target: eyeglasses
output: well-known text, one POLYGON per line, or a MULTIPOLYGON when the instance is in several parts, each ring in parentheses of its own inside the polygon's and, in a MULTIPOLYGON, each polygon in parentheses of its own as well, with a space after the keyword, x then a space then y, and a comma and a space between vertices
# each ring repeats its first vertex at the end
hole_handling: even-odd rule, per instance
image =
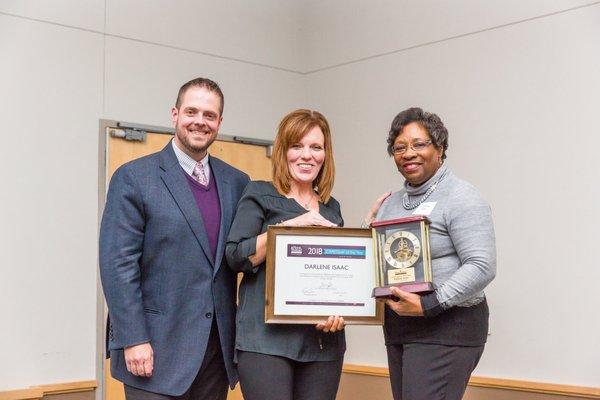
POLYGON ((408 145, 402 144, 394 145, 392 148, 392 153, 395 155, 401 155, 405 153, 409 146, 413 151, 418 152, 423 151, 426 147, 432 144, 432 140, 424 141, 424 142, 420 141, 414 142, 408 145))

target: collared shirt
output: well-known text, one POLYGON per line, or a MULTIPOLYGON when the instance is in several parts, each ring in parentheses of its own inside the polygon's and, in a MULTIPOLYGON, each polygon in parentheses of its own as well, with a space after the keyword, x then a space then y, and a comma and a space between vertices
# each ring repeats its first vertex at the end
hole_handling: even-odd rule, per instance
MULTIPOLYGON (((173 149, 181 167, 188 175, 192 176, 193 171, 197 161, 192 158, 178 147, 175 143, 175 139, 171 141, 173 149)), ((210 168, 208 160, 209 160, 208 153, 203 159, 199 161, 202 165, 204 170, 205 175, 207 178, 207 185, 210 181, 210 168)))

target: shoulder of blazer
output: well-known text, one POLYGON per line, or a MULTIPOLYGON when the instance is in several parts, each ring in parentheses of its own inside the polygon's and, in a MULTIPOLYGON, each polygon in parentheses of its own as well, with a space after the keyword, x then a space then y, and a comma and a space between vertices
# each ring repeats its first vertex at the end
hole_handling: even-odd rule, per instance
POLYGON ((147 174, 153 167, 160 165, 160 156, 162 151, 154 153, 127 162, 117 168, 114 174, 119 174, 128 171, 136 176, 139 173, 147 174))

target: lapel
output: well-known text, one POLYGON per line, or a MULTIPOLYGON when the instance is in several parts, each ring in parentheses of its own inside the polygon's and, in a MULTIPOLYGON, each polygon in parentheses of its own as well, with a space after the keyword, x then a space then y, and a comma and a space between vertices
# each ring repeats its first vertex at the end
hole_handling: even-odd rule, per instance
POLYGON ((160 153, 160 158, 161 178, 174 199, 189 225, 198 242, 210 263, 214 269, 211 250, 201 214, 178 161, 172 148, 172 144, 170 141, 160 153))
POLYGON ((231 186, 229 180, 229 175, 225 169, 225 165, 222 161, 211 156, 209 156, 209 161, 211 169, 217 189, 220 204, 221 214, 221 218, 218 241, 216 255, 214 265, 214 274, 216 275, 221 265, 224 253, 224 248, 228 229, 232 222, 233 206, 231 186))

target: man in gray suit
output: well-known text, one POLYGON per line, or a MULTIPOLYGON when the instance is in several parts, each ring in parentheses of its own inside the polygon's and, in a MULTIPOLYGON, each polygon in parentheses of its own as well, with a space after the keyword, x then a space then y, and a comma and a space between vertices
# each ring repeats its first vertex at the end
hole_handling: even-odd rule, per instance
POLYGON ((100 232, 100 268, 103 287, 109 310, 108 349, 111 353, 111 375, 125 384, 127 400, 158 399, 222 400, 226 398, 228 382, 232 388, 238 380, 233 361, 236 279, 223 257, 225 243, 235 212, 236 205, 249 179, 246 174, 207 154, 207 150, 216 138, 222 119, 224 100, 220 87, 210 79, 198 78, 182 85, 172 112, 172 120, 176 130, 174 139, 160 152, 130 162, 117 169, 110 184, 100 232))

